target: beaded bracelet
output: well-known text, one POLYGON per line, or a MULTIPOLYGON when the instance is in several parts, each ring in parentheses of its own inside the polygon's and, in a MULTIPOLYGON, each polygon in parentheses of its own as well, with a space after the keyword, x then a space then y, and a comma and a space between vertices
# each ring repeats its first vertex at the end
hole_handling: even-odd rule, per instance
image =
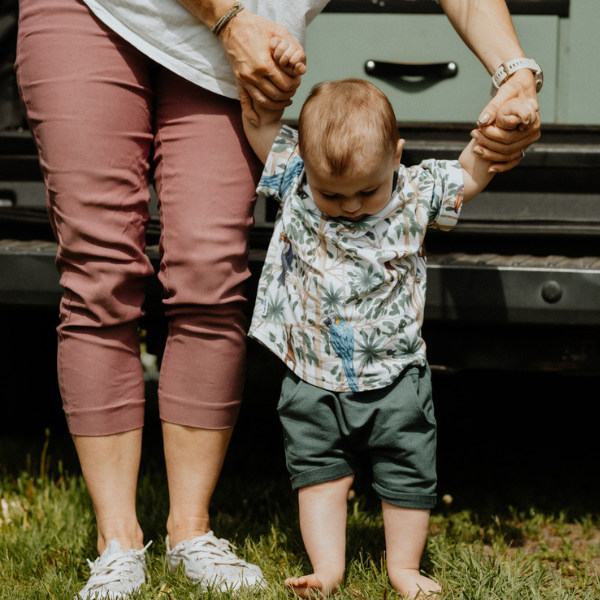
POLYGON ((218 37, 227 24, 240 12, 244 9, 240 2, 236 2, 218 21, 212 29, 211 31, 214 35, 218 37))

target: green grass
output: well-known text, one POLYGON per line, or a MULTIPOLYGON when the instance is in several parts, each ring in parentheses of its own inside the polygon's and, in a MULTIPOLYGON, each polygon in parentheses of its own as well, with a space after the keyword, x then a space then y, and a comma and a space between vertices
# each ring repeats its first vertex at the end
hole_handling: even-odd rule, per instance
MULTIPOLYGON (((600 483, 597 477, 597 424, 584 410, 594 402, 585 389, 598 389, 600 376, 592 381, 543 373, 525 377, 471 372, 450 377, 433 377, 438 424, 439 495, 453 494, 433 512, 428 545, 421 565, 425 573, 440 581, 445 591, 439 600, 600 600, 600 483), (559 410, 548 410, 547 399, 577 398, 559 410)), ((41 599, 72 600, 90 575, 86 559, 96 558, 96 532, 90 503, 57 400, 52 407, 32 400, 9 404, 14 415, 3 423, 0 441, 0 600, 41 599), (51 425, 49 445, 43 430, 51 425)), ((276 358, 251 351, 246 398, 212 505, 211 524, 217 536, 232 539, 242 557, 261 566, 271 587, 257 595, 239 593, 238 598, 291 599, 282 582, 287 575, 306 573, 310 567, 299 532, 296 501, 284 463, 280 429, 274 408, 283 370, 276 358)), ((147 541, 154 540, 148 551, 148 582, 137 599, 164 600, 225 597, 229 595, 204 592, 188 583, 182 573, 171 574, 166 567, 164 538, 168 498, 154 390, 150 389, 138 499, 138 515, 147 541)), ((379 502, 372 489, 367 469, 357 474, 354 497, 348 501, 347 576, 338 598, 345 600, 400 600, 388 584, 383 552, 384 542, 379 502)))
MULTIPOLYGON (((431 518, 431 532, 422 568, 441 583, 445 591, 440 600, 565 600, 569 599, 596 600, 600 597, 600 524, 596 515, 587 513, 571 516, 566 512, 550 513, 506 507, 502 514, 456 508, 448 496, 431 518)), ((12 600, 42 598, 71 600, 90 574, 85 558, 95 557, 95 529, 91 505, 81 475, 68 475, 61 463, 51 464, 46 444, 37 463, 28 459, 22 471, 13 474, 5 466, 0 485, 0 598, 12 600)), ((261 566, 271 586, 258 596, 267 599, 291 598, 281 583, 286 576, 305 572, 310 566, 299 535, 296 501, 282 470, 238 470, 234 448, 230 469, 226 469, 213 501, 213 528, 219 536, 232 539, 243 557, 261 566)), ((366 487, 349 500, 347 577, 338 599, 398 599, 388 584, 384 562, 382 522, 377 503, 366 487)), ((147 539, 155 540, 148 552, 148 584, 135 598, 166 600, 223 597, 229 594, 207 593, 187 583, 182 573, 170 574, 165 563, 164 527, 168 506, 163 464, 151 457, 146 459, 139 485, 139 517, 147 539)), ((250 593, 240 593, 237 598, 257 597, 250 593)))

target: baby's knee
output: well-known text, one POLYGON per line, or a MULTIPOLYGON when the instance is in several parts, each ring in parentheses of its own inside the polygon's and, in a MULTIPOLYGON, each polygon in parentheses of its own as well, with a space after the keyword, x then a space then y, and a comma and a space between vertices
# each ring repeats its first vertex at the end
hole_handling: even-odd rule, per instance
POLYGON ((337 499, 341 497, 346 500, 349 492, 354 481, 354 474, 350 474, 336 479, 306 486, 299 489, 299 497, 309 499, 313 497, 337 499))

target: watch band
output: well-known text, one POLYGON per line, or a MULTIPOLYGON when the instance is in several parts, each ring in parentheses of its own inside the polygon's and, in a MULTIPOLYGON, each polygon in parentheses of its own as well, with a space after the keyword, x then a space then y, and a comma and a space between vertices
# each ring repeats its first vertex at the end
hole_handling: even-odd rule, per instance
POLYGON ((543 70, 535 60, 526 58, 516 58, 501 65, 492 77, 492 85, 490 94, 492 98, 495 96, 499 88, 512 74, 521 69, 529 69, 534 73, 535 79, 536 92, 538 92, 542 89, 543 83, 543 70))

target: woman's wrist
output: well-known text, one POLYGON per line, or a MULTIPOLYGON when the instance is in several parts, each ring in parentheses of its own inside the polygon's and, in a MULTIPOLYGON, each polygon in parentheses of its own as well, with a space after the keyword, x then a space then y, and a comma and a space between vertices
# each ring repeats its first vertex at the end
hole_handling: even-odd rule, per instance
POLYGON ((178 0, 180 3, 212 30, 218 22, 220 18, 224 16, 235 3, 235 0, 178 0))
POLYGON ((232 6, 217 22, 211 31, 215 36, 219 37, 223 30, 229 27, 231 21, 243 10, 244 10, 244 6, 237 0, 232 6))

